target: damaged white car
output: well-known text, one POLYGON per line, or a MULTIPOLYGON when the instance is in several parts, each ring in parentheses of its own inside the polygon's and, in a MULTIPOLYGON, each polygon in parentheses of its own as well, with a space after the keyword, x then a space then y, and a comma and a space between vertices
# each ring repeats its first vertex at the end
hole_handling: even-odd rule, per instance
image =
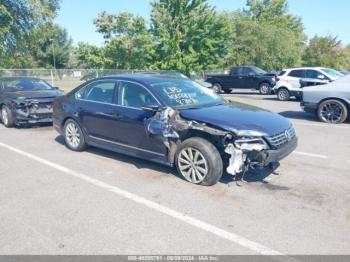
POLYGON ((250 168, 257 169, 276 164, 291 153, 297 147, 297 138, 292 124, 285 118, 277 114, 249 105, 226 101, 211 91, 192 81, 188 80, 149 76, 113 76, 96 79, 86 83, 64 96, 57 98, 54 104, 54 110, 53 119, 56 130, 64 135, 67 146, 71 149, 77 151, 83 150, 87 145, 99 147, 168 165, 177 167, 179 173, 187 180, 193 183, 209 186, 218 182, 225 171, 229 174, 234 176, 244 173, 250 168))

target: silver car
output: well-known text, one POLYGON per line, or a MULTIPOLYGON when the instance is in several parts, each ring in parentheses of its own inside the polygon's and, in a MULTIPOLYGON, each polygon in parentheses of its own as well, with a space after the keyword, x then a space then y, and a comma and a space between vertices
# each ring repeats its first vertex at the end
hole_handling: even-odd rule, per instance
POLYGON ((303 88, 302 93, 302 100, 301 105, 304 111, 316 114, 321 121, 329 123, 335 123, 337 124, 345 122, 349 118, 350 104, 350 74, 332 82, 328 84, 320 86, 312 86, 303 88))

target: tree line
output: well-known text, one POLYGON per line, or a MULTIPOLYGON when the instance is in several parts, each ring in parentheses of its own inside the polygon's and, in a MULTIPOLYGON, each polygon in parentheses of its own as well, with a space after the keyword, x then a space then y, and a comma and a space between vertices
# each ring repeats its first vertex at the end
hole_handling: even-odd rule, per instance
POLYGON ((225 69, 237 65, 255 65, 270 71, 302 65, 309 66, 325 66, 346 70, 350 69, 350 46, 344 46, 336 36, 317 36, 307 39, 301 18, 289 12, 287 0, 247 0, 245 7, 232 12, 219 12, 205 0, 157 0, 151 2, 151 13, 149 19, 127 12, 112 14, 105 12, 98 14, 94 21, 97 31, 104 37, 104 45, 96 46, 86 43, 78 43, 77 47, 72 47, 72 41, 66 30, 53 22, 59 11, 60 0, 2 0, 0 4, 0 68, 72 68, 145 69, 177 70, 188 74, 199 71, 225 69))

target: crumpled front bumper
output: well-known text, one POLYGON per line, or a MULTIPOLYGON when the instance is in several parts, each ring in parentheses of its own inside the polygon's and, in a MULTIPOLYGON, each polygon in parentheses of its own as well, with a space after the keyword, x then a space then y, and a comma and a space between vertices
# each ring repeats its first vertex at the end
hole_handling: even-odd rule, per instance
POLYGON ((52 122, 52 117, 53 111, 51 105, 46 105, 44 106, 40 104, 38 105, 33 105, 17 107, 13 110, 15 118, 16 123, 20 125, 21 124, 29 124, 44 123, 48 123, 52 122))
POLYGON ((271 163, 276 163, 287 157, 289 155, 297 148, 298 143, 298 139, 296 138, 295 138, 280 148, 279 149, 269 150, 264 150, 258 153, 257 156, 257 160, 263 165, 261 166, 266 166, 270 164, 271 163))

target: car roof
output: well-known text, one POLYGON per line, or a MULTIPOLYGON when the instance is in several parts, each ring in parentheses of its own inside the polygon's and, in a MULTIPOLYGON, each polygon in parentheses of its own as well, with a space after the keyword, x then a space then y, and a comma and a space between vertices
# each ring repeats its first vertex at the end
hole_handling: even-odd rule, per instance
POLYGON ((113 75, 101 77, 93 80, 92 81, 96 80, 111 79, 122 80, 138 82, 139 83, 148 85, 153 83, 157 83, 164 82, 167 80, 174 81, 188 81, 191 79, 187 79, 169 76, 170 75, 165 75, 149 74, 151 75, 143 74, 134 74, 132 75, 113 75))
POLYGON ((36 77, 20 76, 16 76, 12 77, 0 77, 1 82, 2 81, 11 80, 18 80, 22 79, 31 80, 43 80, 41 79, 36 77))
POLYGON ((299 70, 304 70, 313 69, 320 70, 324 68, 327 68, 325 67, 297 67, 293 68, 287 68, 280 71, 284 71, 299 70))

